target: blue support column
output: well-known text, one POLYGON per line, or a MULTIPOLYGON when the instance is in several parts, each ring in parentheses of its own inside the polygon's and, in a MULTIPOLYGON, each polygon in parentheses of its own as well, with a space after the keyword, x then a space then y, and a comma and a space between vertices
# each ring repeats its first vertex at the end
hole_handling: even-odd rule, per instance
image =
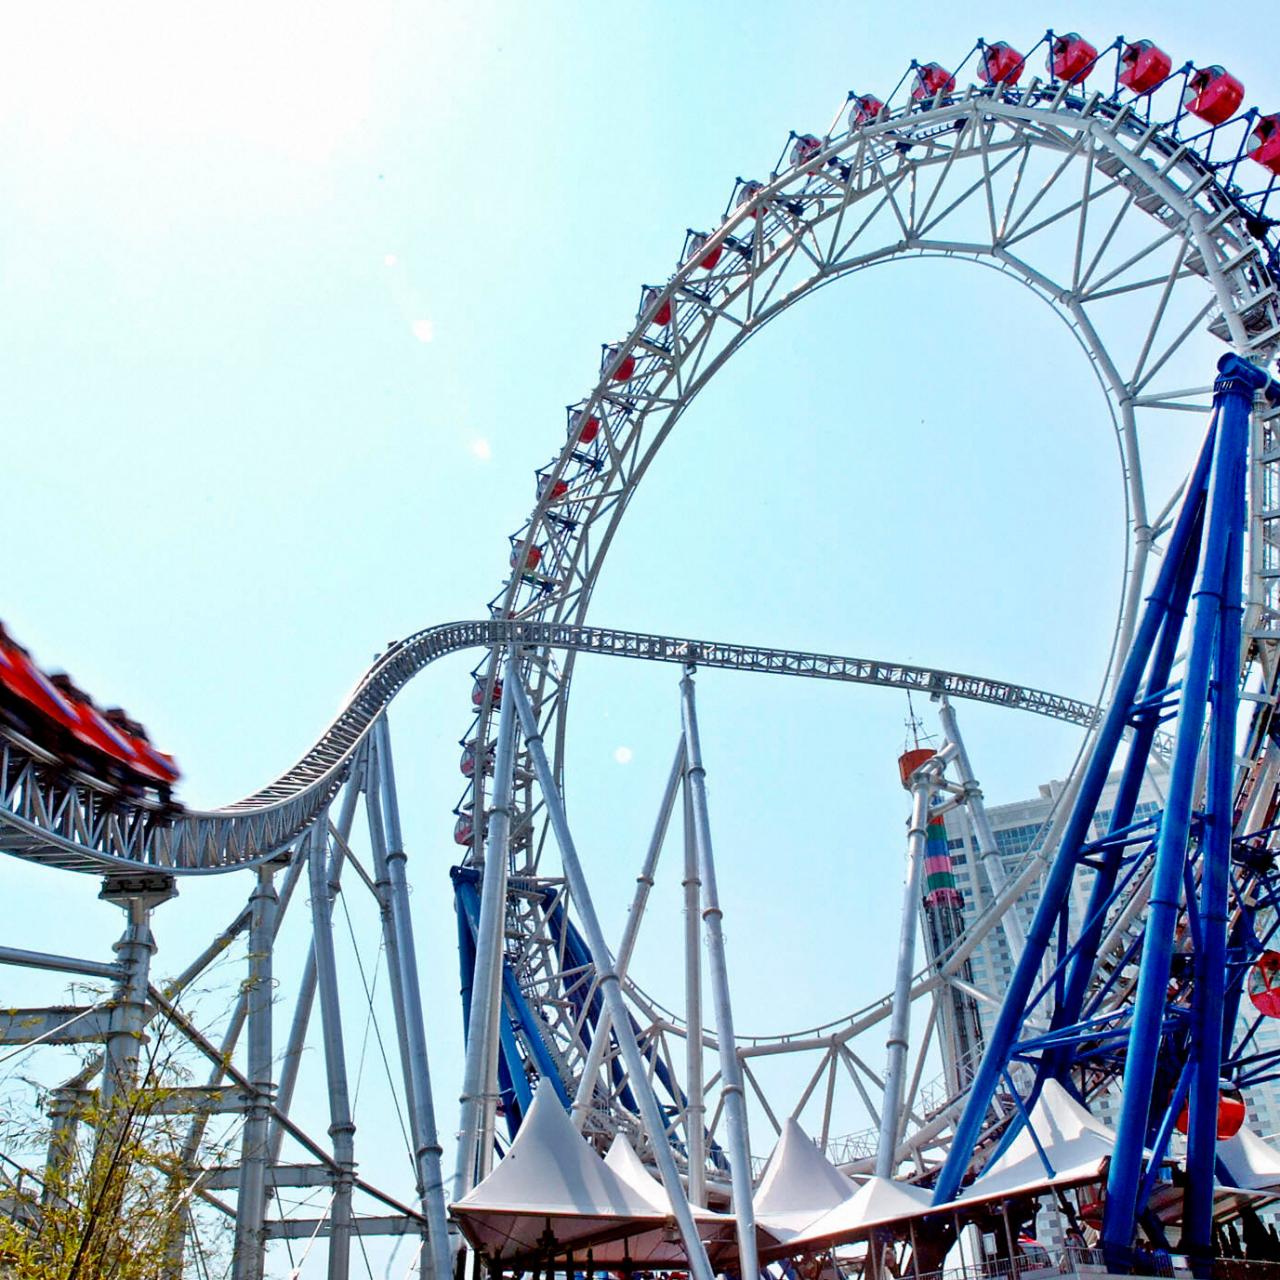
POLYGON ((1216 392, 1220 416, 1219 430, 1233 458, 1231 529, 1223 569, 1212 687, 1207 810, 1201 860, 1200 901, 1201 948, 1196 957, 1193 1017, 1193 1066, 1187 1158, 1188 1189, 1185 1197, 1182 1249, 1201 1261, 1211 1255, 1213 1198, 1221 1060, 1223 1045, 1229 887, 1234 801, 1235 750, 1242 625, 1243 544, 1246 516, 1246 464, 1251 406, 1257 385, 1246 377, 1230 374, 1220 377, 1216 392))
MULTIPOLYGON (((1212 1136, 1216 1132, 1217 1076, 1221 1060, 1228 957, 1224 930, 1230 851, 1236 685, 1239 664, 1241 548, 1244 529, 1249 409, 1254 393, 1268 384, 1267 374, 1234 355, 1220 361, 1213 423, 1169 541, 1159 573, 1085 769, 1018 963, 935 1190, 935 1205, 953 1199, 970 1163, 1002 1073, 1014 1057, 1040 1057, 1037 1083, 1067 1071, 1075 1043, 1092 1041, 1106 1060, 1115 1062, 1118 1037, 1123 1044, 1127 1094, 1110 1174, 1104 1240, 1114 1250, 1130 1247, 1140 1209, 1139 1189, 1158 1064, 1173 1052, 1177 1071, 1192 1053, 1200 1069, 1207 1153, 1198 1153, 1199 1167, 1212 1169, 1212 1136), (1139 991, 1131 1023, 1101 1040, 1081 1022, 1106 918, 1126 856, 1119 843, 1101 845, 1085 931, 1073 944, 1067 933, 1071 889, 1085 853, 1089 831, 1126 727, 1135 729, 1110 827, 1112 834, 1128 830, 1158 723, 1173 692, 1167 685, 1193 582, 1196 586, 1190 653, 1181 693, 1169 801, 1155 846, 1152 895, 1141 953, 1139 991), (1218 772, 1211 771, 1209 810, 1223 815, 1200 889, 1195 1027, 1184 1020, 1177 1044, 1164 1039, 1170 964, 1190 841, 1200 843, 1192 812, 1197 763, 1213 671, 1224 673, 1212 686, 1218 772), (1056 997, 1051 1035, 1040 1048, 1020 1042, 1027 1016, 1049 991, 1056 997), (1039 983, 1047 959, 1054 971, 1045 989, 1039 983)), ((1211 1207, 1212 1181, 1201 1179, 1206 1203, 1211 1207)))
MULTIPOLYGON (((1195 783, 1230 547, 1243 510, 1238 494, 1248 436, 1248 406, 1253 390, 1265 384, 1265 374, 1235 357, 1225 358, 1231 363, 1215 385, 1217 435, 1201 572, 1193 606, 1191 642, 1186 663, 1167 798, 1157 844, 1137 992, 1131 1023, 1115 1152, 1109 1171, 1102 1238, 1104 1246, 1119 1260, 1132 1247, 1139 1210, 1138 1198, 1157 1066, 1161 1052, 1173 945, 1192 822, 1195 783), (1224 385, 1251 381, 1237 366, 1256 374, 1240 419, 1233 395, 1224 394, 1224 385)), ((1221 971, 1218 980, 1218 1005, 1222 996, 1221 971)), ((1231 667, 1238 665, 1238 644, 1231 667)), ((1213 1108, 1216 1115, 1216 1076, 1213 1108)))

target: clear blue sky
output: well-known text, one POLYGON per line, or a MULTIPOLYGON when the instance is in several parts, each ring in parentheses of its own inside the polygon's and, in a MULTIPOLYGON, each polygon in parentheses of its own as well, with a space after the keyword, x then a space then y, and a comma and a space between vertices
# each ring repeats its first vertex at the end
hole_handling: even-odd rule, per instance
MULTIPOLYGON (((0 616, 48 667, 65 667, 96 696, 128 706, 183 763, 188 804, 226 802, 270 779, 313 739, 376 648, 424 624, 479 615, 507 573, 507 539, 533 502, 533 472, 563 441, 563 407, 590 389, 602 343, 629 330, 642 284, 667 277, 688 227, 714 224, 738 175, 767 174, 790 130, 822 132, 848 89, 886 92, 912 57, 957 62, 979 34, 1029 47, 1049 24, 1096 38, 1154 36, 1175 56, 1228 63, 1264 107, 1280 102, 1271 46, 1217 8, 1188 4, 1068 7, 752 3, 259 5, 7 7, 0 17, 0 377, 9 558, 0 616)), ((1096 385, 1066 331, 1029 296, 972 268, 915 263, 881 269, 824 292, 755 340, 685 418, 628 514, 591 611, 598 622, 934 663, 1090 697, 1097 689, 1117 599, 1122 546, 1120 470, 1096 385)), ((843 1012, 887 988, 896 921, 905 799, 894 777, 907 706, 900 695, 708 674, 700 679, 708 767, 741 1028, 776 1030, 843 1012)), ((579 664, 569 798, 610 929, 618 926, 677 730, 676 671, 610 667, 579 664)), ((393 717, 445 1130, 453 1132, 458 1018, 448 882, 458 737, 468 728, 467 660, 444 663, 405 698, 393 717)), ((6 936, 25 945, 104 952, 117 925, 89 882, 4 863, 6 936)), ((1067 769, 1073 734, 991 711, 960 709, 990 799, 1017 799, 1067 769)), ((159 923, 161 973, 182 967, 185 937, 232 913, 248 884, 189 885, 159 923)), ((637 970, 661 997, 679 1000, 665 942, 678 926, 669 911, 642 945, 637 970)), ((1192 441, 1179 426, 1160 465, 1173 475, 1192 441)), ((4 973, 5 1002, 27 998, 4 973)))

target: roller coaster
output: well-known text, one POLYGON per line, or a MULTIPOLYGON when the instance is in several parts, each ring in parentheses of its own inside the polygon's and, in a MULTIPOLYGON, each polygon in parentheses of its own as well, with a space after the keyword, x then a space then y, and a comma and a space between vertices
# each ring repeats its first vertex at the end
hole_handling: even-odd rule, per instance
POLYGON ((174 1221, 165 1275, 197 1269, 201 1214, 229 1223, 236 1280, 264 1276, 278 1247, 319 1247, 332 1280, 353 1273, 353 1247, 376 1235, 411 1237, 420 1273, 680 1269, 694 1275, 933 1273, 969 1227, 1008 1242, 979 1244, 985 1275, 1033 1271, 1039 1262, 1012 1238, 1045 1201, 1080 1245, 1071 1266, 1113 1272, 1223 1274, 1225 1225, 1280 1197, 1280 1170, 1247 1182, 1223 1152, 1243 1126, 1244 1098, 1278 1078, 1266 1002, 1243 997, 1276 972, 1276 836, 1280 789, 1280 387, 1270 372, 1280 343, 1280 116, 1244 107, 1245 89, 1224 67, 1175 66, 1156 43, 1049 33, 1029 52, 980 40, 958 66, 913 63, 889 94, 850 93, 824 132, 791 133, 767 179, 738 179, 715 229, 689 229, 669 280, 642 288, 635 323, 604 350, 595 387, 568 407, 566 441, 536 473, 534 510, 510 536, 509 574, 483 619, 431 626, 386 649, 363 675, 329 727, 289 771, 239 802, 202 812, 174 803, 177 768, 123 712, 101 712, 71 684, 52 682, 6 634, 0 647, 0 849, 43 866, 97 876, 127 922, 112 962, 3 946, 0 961, 107 984, 91 1005, 13 1008, 0 1015, 0 1042, 18 1049, 96 1045, 75 1075, 47 1087, 48 1159, 11 1177, 5 1210, 33 1235, 68 1193, 67 1170, 81 1148, 100 1154, 152 1081, 146 1047, 165 1031, 205 1064, 207 1084, 165 1087, 163 1107, 188 1125, 161 1181, 174 1221), (1045 302, 1078 342, 1104 394, 1122 463, 1129 549, 1105 696, 1098 705, 986 677, 870 659, 615 630, 587 621, 592 595, 623 517, 658 451, 703 388, 752 335, 823 285, 903 258, 966 260, 1005 275, 1045 302), (764 1036, 736 1035, 698 720, 696 672, 717 668, 910 690, 936 704, 943 745, 903 758, 911 806, 899 957, 886 998, 824 1025, 764 1036), (389 721, 395 697, 440 657, 475 649, 451 869, 467 1038, 461 1116, 451 1181, 438 1128, 389 721), (606 939, 564 802, 569 690, 581 654, 678 665, 681 731, 623 937, 606 939), (398 1178, 358 1172, 348 999, 335 933, 344 874, 370 892, 385 955, 408 1161, 398 1178), (1016 868, 999 856, 953 702, 977 701, 1078 725, 1084 745, 1050 820, 1016 868), (518 1213, 493 1198, 521 1152, 583 1160, 622 1138, 661 1182, 662 1212, 600 1210, 595 1234, 574 1235, 565 1206, 529 1201, 532 1235, 490 1233, 518 1213), (896 1210, 782 1228, 767 1206, 781 1160, 760 1175, 751 1118, 786 1134, 802 1114, 849 1195, 898 1195, 896 1210), (685 991, 680 1013, 663 1006, 627 973, 669 827, 682 810, 685 991), (217 875, 249 881, 246 906, 167 984, 152 981, 153 920, 177 885, 217 875), (1200 418, 1204 444, 1183 485, 1157 508, 1147 490, 1142 459, 1169 414, 1200 418), (276 1030, 275 945, 300 885, 308 942, 283 1042, 276 1030), (244 980, 213 1031, 183 1003, 238 938, 244 938, 244 980), (975 899, 962 910, 932 828, 960 808, 976 833, 975 899), (315 1135, 295 1107, 317 1002, 328 1132, 315 1135), (1106 1154, 1079 1174, 1062 1165, 1049 1135, 1065 1116, 1106 1154), (805 1064, 799 1097, 769 1093, 760 1064, 784 1054, 805 1064), (979 989, 969 961, 996 938, 1011 958, 1010 980, 979 989), (837 1140, 837 1090, 857 1096, 869 1131, 837 1140), (1214 379, 1192 357, 1205 332, 1227 346, 1214 379), (1144 781, 1158 774, 1164 799, 1157 813, 1138 811, 1144 781), (916 962, 919 920, 928 931, 925 967, 916 962), (1025 1156, 1037 1177, 1009 1182, 1025 1156), (984 1032, 978 1005, 999 1011, 984 1032))

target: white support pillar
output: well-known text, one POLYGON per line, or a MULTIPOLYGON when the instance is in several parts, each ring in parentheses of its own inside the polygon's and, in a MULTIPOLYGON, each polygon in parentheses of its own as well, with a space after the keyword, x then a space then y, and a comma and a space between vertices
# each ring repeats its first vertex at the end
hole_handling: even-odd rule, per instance
POLYGON ((690 1202, 699 1207, 706 1207, 706 1142, 703 1049, 701 921, 701 882, 694 825, 692 795, 686 768, 682 789, 684 860, 683 887, 684 903, 685 996, 687 1037, 686 1048, 686 1137, 688 1153, 688 1185, 690 1202))
MULTIPOLYGON (((453 1199, 460 1200, 488 1171, 491 1160, 497 1097, 497 1058, 501 1011, 507 880, 515 750, 516 715, 507 689, 513 677, 519 677, 509 659, 504 683, 495 756, 493 803, 489 813, 485 848, 471 1005, 466 1038, 466 1051, 453 1199)), ((479 824, 484 816, 476 813, 472 820, 479 824)))
POLYGON ((726 1124, 726 1142, 730 1166, 733 1211, 735 1218, 742 1280, 756 1280, 760 1272, 755 1234, 749 1135, 743 1074, 737 1051, 722 924, 723 914, 719 901, 696 709, 692 664, 686 667, 681 687, 688 784, 691 792, 694 832, 701 882, 702 909, 721 1066, 721 1095, 726 1124))
POLYGON ((644 1126, 683 1241, 693 1280, 714 1280, 712 1268, 681 1181, 664 1120, 622 995, 621 982, 613 957, 605 941, 567 819, 562 798, 547 756, 538 724, 514 661, 508 665, 504 695, 514 702, 561 857, 566 879, 594 962, 601 995, 610 1014, 632 1090, 636 1097, 644 1126))
POLYGON ((447 1215, 442 1168, 442 1150, 436 1123, 423 1010, 409 898, 406 862, 392 760, 389 730, 384 717, 377 723, 377 752, 388 841, 387 860, 393 923, 398 943, 398 956, 402 971, 401 987, 404 1003, 410 1092, 416 1101, 417 1132, 415 1136, 415 1151, 423 1210, 428 1222, 428 1253, 435 1280, 450 1280, 450 1252, 447 1215))
MULTIPOLYGON (((288 1115, 299 1072, 316 991, 317 974, 315 949, 313 940, 300 982, 288 1039, 281 1060, 276 1108, 281 1115, 288 1115)), ((328 865, 326 898, 331 918, 340 885, 346 843, 349 839, 361 790, 358 779, 362 776, 359 768, 354 768, 345 791, 337 825, 338 840, 333 843, 328 865)), ((284 1127, 277 1121, 273 1121, 270 1140, 270 1158, 273 1163, 278 1160, 284 1137, 284 1127)), ((310 835, 304 843, 294 857, 306 863, 310 874, 310 835)))
MULTIPOLYGON (((956 719, 955 712, 946 695, 939 696, 938 714, 946 741, 954 747, 953 763, 963 791, 963 797, 977 841, 977 860, 986 875, 992 899, 999 899, 1007 884, 1008 880, 992 826, 986 812, 983 793, 974 774, 956 719)), ((1000 922, 1013 962, 1017 962, 1025 945, 1025 934, 1015 906, 1000 916, 1000 922)))
POLYGON ((886 1044, 887 1058, 875 1173, 878 1177, 891 1178, 896 1164, 896 1152, 901 1126, 910 1026, 911 984, 915 969, 915 954, 920 901, 920 882, 926 844, 930 802, 937 777, 937 765, 930 759, 911 776, 912 813, 908 831, 906 867, 898 954, 889 1031, 886 1044))
POLYGON ((247 1027, 248 1077, 253 1091, 247 1099, 241 1151, 239 1194, 236 1214, 232 1275, 233 1280, 263 1280, 265 1256, 266 1175, 269 1157, 269 1124, 273 1099, 272 958, 278 901, 274 883, 274 867, 269 864, 257 867, 257 884, 250 900, 251 919, 248 942, 248 974, 245 990, 247 1027))
POLYGON ((121 974, 113 993, 108 1032, 103 1050, 97 1139, 95 1143, 94 1166, 99 1175, 115 1163, 123 1132, 135 1107, 141 1048, 144 1043, 151 958, 156 948, 150 925, 153 908, 177 894, 172 878, 155 873, 136 876, 106 877, 99 897, 120 906, 126 915, 126 929, 114 947, 121 974))
POLYGON ((328 815, 323 813, 311 831, 309 859, 313 944, 329 1099, 330 1121, 329 1132, 338 1169, 333 1178, 334 1197, 330 1208, 329 1280, 348 1280, 352 1223, 352 1194, 355 1176, 354 1139, 355 1128, 351 1113, 331 917, 332 911, 328 873, 328 815))
MULTIPOLYGON (((684 767, 684 749, 682 740, 678 745, 675 757, 629 911, 617 960, 619 979, 624 978, 632 955, 650 892, 653 887, 657 864, 665 838, 684 767)), ((575 1096, 571 1116, 575 1128, 581 1132, 591 1105, 595 1086, 609 1041, 612 1021, 607 1005, 601 1012, 575 1096)))

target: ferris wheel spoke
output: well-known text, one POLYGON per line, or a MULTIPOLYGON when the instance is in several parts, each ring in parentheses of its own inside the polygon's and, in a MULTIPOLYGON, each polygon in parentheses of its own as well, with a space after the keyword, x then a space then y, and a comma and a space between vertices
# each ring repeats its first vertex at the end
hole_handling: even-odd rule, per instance
MULTIPOLYGON (((1079 267, 1078 254, 1089 212, 1097 201, 1119 189, 1119 185, 1113 180, 1103 186, 1088 192, 1043 218, 1025 230, 1017 230, 1024 218, 1020 220, 1013 230, 1003 238, 1002 243, 1006 247, 1019 243, 1069 218, 1074 214, 1080 214, 1077 241, 1077 259, 1073 267, 1073 278, 1079 267)), ((1085 165, 1091 162, 1092 151, 1085 165)))
MULTIPOLYGON (((1081 275, 1089 216, 1093 206, 1091 195, 1097 152, 1097 147, 1091 147, 1087 154, 1082 181, 1083 190, 1079 210, 1079 214, 1071 274, 1072 291, 1077 292, 1081 275)), ((1115 189, 1114 182, 1111 189, 1115 189)))
MULTIPOLYGON (((1029 139, 1024 136, 1019 137, 1019 160, 1009 190, 1006 195, 996 234, 993 238, 992 244, 1001 243, 1010 230, 1010 222, 1023 182, 1030 161, 1033 148, 1029 139)), ((994 205, 994 189, 991 201, 994 205)))
MULTIPOLYGON (((1164 247, 1181 239, 1176 230, 1168 228, 1095 282, 1091 288, 1080 295, 1082 301, 1089 301, 1104 294, 1105 286, 1118 279, 1164 247)), ((1137 206, 1127 205, 1125 212, 1130 208, 1137 206)))
POLYGON ((1132 402, 1135 408, 1204 414, 1209 411, 1208 397, 1212 392, 1212 387, 1194 387, 1147 394, 1133 397, 1132 402), (1186 398, 1199 396, 1207 398, 1202 402, 1196 402, 1186 398))
POLYGON ((1059 164, 1044 181, 1014 221, 1003 230, 1000 244, 1012 243, 1017 237, 1018 231, 1046 197, 1055 189, 1059 181, 1077 159, 1086 146, 1089 135, 1082 130, 1067 149, 1059 164))
POLYGON ((1187 323, 1150 367, 1142 372, 1141 380, 1136 382, 1135 389, 1140 391, 1146 387, 1166 365, 1182 346, 1202 327, 1203 323, 1217 308, 1217 300, 1211 300, 1203 305, 1187 323))
MULTIPOLYGON (((1177 246, 1173 261, 1162 283, 1162 290, 1153 307, 1150 321, 1146 335, 1134 365, 1134 369, 1129 382, 1134 392, 1140 392, 1161 365, 1156 365, 1145 379, 1146 364, 1154 343, 1165 319, 1174 287, 1182 274, 1187 252, 1187 243, 1183 241, 1177 246)), ((1216 303, 1211 299, 1208 307, 1193 319, 1191 327, 1196 327, 1216 303)))
MULTIPOLYGON (((933 198, 922 214, 919 232, 920 237, 927 236, 934 228, 943 224, 946 220, 979 192, 984 192, 990 229, 993 243, 996 234, 994 204, 992 197, 992 179, 1013 163, 1019 153, 1011 149, 993 166, 989 164, 990 150, 984 146, 978 150, 983 160, 983 173, 958 195, 931 221, 927 221, 933 202, 933 198)), ((935 198, 942 188, 941 181, 934 193, 935 198)))
POLYGON ((904 213, 898 199, 899 188, 907 184, 913 170, 910 166, 904 166, 894 182, 890 182, 882 163, 882 156, 873 152, 871 159, 876 175, 880 178, 880 186, 884 193, 888 204, 901 231, 903 240, 909 242, 912 238, 913 232, 908 218, 904 213))
MULTIPOLYGON (((975 148, 967 141, 975 128, 976 116, 971 115, 964 119, 966 128, 959 132, 948 149, 946 158, 935 177, 925 203, 917 214, 914 209, 914 191, 912 223, 921 227, 921 235, 927 231, 929 214, 946 184, 957 158, 971 156, 975 148)), ((917 178, 924 166, 916 166, 917 178)))

